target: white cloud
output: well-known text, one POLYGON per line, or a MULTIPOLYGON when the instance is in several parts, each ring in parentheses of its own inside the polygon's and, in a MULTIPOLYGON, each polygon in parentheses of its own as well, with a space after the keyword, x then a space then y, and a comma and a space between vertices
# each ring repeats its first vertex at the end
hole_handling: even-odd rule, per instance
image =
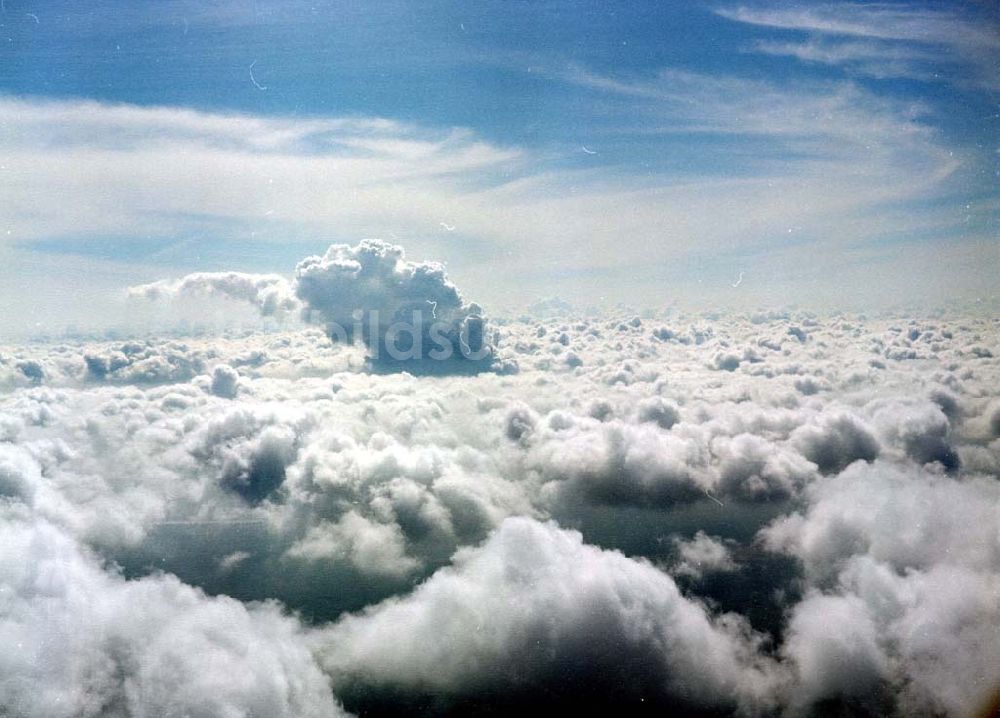
MULTIPOLYGON (((441 374, 466 373, 493 368, 503 371, 516 371, 516 363, 498 361, 479 304, 465 302, 455 285, 447 279, 443 264, 407 261, 402 247, 371 238, 356 245, 332 244, 323 256, 310 256, 297 263, 292 283, 278 275, 258 275, 234 272, 191 274, 174 281, 165 280, 129 288, 129 295, 153 300, 211 293, 255 305, 264 317, 300 308, 303 319, 322 325, 334 343, 365 344, 371 364, 377 367, 441 374)), ((111 369, 96 365, 101 378, 111 369)))
POLYGON ((227 365, 218 365, 213 370, 211 388, 212 393, 223 398, 235 398, 238 392, 239 374, 236 370, 227 365))
POLYGON ((999 562, 997 524, 1000 490, 996 481, 984 477, 970 478, 960 482, 942 475, 877 462, 871 465, 856 464, 835 477, 825 478, 808 487, 809 506, 804 514, 793 514, 777 521, 763 531, 763 536, 770 547, 790 552, 801 559, 809 575, 820 583, 837 575, 846 560, 857 554, 868 555, 901 571, 911 568, 924 568, 941 563, 957 563, 983 571, 996 570, 999 562))
MULTIPOLYGON (((190 688, 165 695, 142 673, 142 692, 123 700, 197 702, 207 691, 221 705, 282 714, 276 686, 298 674, 302 691, 282 693, 299 714, 334 699, 312 688, 332 680, 337 698, 358 712, 432 704, 459 710, 483 701, 515 708, 587 695, 587 685, 621 705, 632 698, 678 709, 811 710, 813 701, 884 713, 965 715, 974 710, 994 676, 998 556, 996 392, 1000 369, 991 316, 946 313, 935 316, 818 316, 798 311, 707 315, 674 310, 638 317, 632 312, 498 321, 499 344, 521 363, 521 373, 438 376, 369 372, 351 348, 334 345, 318 328, 97 342, 80 340, 0 346, 0 503, 11 514, 0 525, 10 571, 30 571, 20 546, 37 533, 41 545, 67 546, 61 566, 65 595, 87 595, 87 604, 47 631, 85 621, 190 688), (237 648, 270 640, 260 679, 237 648), (198 656, 215 654, 235 679, 230 694, 198 656), (710 359, 722 351, 742 357, 732 373, 713 370, 710 359), (805 376, 823 383, 823 391, 804 395, 795 385, 805 376), (260 599, 280 600, 304 618, 293 620, 260 599), (17 368, 29 361, 44 370, 40 385, 17 368), (571 351, 582 361, 570 370, 561 360, 571 351), (331 676, 315 674, 314 649, 331 676), (945 467, 942 450, 962 459, 945 467)), ((52 684, 76 686, 72 701, 105 694, 104 667, 121 657, 82 629, 60 635, 88 669, 52 684)), ((11 604, 0 596, 0 633, 48 600, 37 581, 11 604)), ((62 664, 11 654, 18 693, 62 664)), ((48 692, 35 690, 20 713, 44 713, 48 692)))
POLYGON ((309 319, 318 318, 336 341, 361 341, 367 346, 373 364, 445 373, 470 367, 489 368, 495 358, 480 306, 464 301, 456 286, 447 279, 444 266, 438 263, 406 261, 402 247, 377 240, 364 240, 356 246, 332 245, 323 256, 308 257, 299 262, 295 271, 295 293, 304 302, 304 313, 309 319))
POLYGON ((890 660, 879 644, 878 630, 863 601, 855 596, 830 596, 812 593, 796 606, 788 628, 788 637, 783 649, 793 662, 798 675, 797 692, 792 701, 806 709, 813 703, 847 698, 864 701, 868 710, 877 711, 880 682, 889 676, 890 660))
POLYGON ((801 59, 836 64, 851 64, 863 73, 876 77, 903 76, 926 80, 946 79, 961 84, 968 80, 994 90, 998 87, 990 58, 1000 47, 1000 39, 991 28, 989 15, 979 16, 973 8, 938 8, 902 3, 897 5, 832 2, 809 7, 768 8, 741 6, 717 10, 719 15, 738 22, 786 30, 810 32, 826 39, 823 43, 759 43, 757 49, 768 54, 789 54, 801 59), (932 58, 956 67, 944 77, 921 68, 919 63, 932 58))
POLYGON ((699 578, 708 573, 733 571, 738 568, 732 557, 732 553, 729 546, 721 540, 707 535, 704 531, 698 531, 692 540, 686 540, 675 538, 674 543, 678 553, 679 562, 671 569, 674 574, 699 578))
POLYGON ((389 227, 419 221, 425 230, 447 217, 456 198, 448 177, 466 175, 472 183, 484 181, 489 172, 519 160, 518 151, 489 146, 460 130, 437 133, 381 119, 343 119, 303 120, 215 114, 180 108, 145 108, 91 102, 0 100, 0 121, 18 131, 4 136, 6 201, 10 218, 6 239, 22 240, 63 234, 128 233, 171 235, 195 215, 250 222, 261 229, 297 223, 361 227, 380 211, 389 227), (45 188, 79 200, 47 213, 38 198, 45 188))
POLYGON ((156 575, 129 581, 101 569, 97 560, 54 526, 31 518, 16 506, 0 505, 0 592, 0 638, 6 647, 0 656, 0 702, 17 716, 173 715, 208 716, 235 715, 267 717, 343 715, 303 639, 302 629, 273 603, 250 607, 228 597, 212 598, 170 576, 156 575))
POLYGON ((397 524, 378 524, 353 511, 347 511, 336 524, 324 523, 312 527, 306 535, 289 549, 286 555, 290 558, 318 562, 341 560, 346 559, 361 571, 392 576, 405 576, 418 566, 418 562, 405 555, 405 538, 397 524))
POLYGON ((850 71, 859 75, 882 79, 899 77, 929 81, 938 79, 934 72, 920 63, 935 60, 934 54, 917 48, 868 41, 822 42, 813 40, 805 42, 787 42, 759 41, 753 45, 754 50, 762 54, 794 57, 802 61, 837 66, 844 66, 850 71))
POLYGON ((968 42, 974 44, 995 45, 1000 41, 986 28, 977 26, 973 20, 948 9, 927 9, 903 4, 896 7, 885 5, 869 6, 845 3, 829 3, 814 8, 756 9, 744 7, 720 10, 719 15, 744 22, 788 29, 810 30, 842 35, 931 42, 968 42))
POLYGON ((1000 651, 995 636, 1000 610, 996 604, 1000 550, 998 485, 994 477, 968 477, 961 482, 939 474, 877 462, 873 465, 856 464, 838 476, 821 480, 810 489, 807 512, 782 518, 761 533, 771 547, 793 554, 802 560, 810 593, 792 608, 788 639, 782 649, 799 671, 802 704, 825 699, 860 701, 883 713, 892 704, 904 715, 970 715, 984 709, 999 678, 1000 651))
MULTIPOLYGON (((755 656, 753 639, 737 621, 710 617, 701 606, 682 597, 671 579, 650 565, 582 544, 580 535, 524 519, 508 519, 484 546, 459 553, 452 568, 441 571, 405 598, 390 601, 336 623, 316 638, 321 662, 339 692, 408 690, 427 693, 447 702, 496 691, 507 694, 500 701, 547 701, 542 687, 556 680, 571 691, 599 686, 623 706, 642 697, 653 705, 677 702, 696 709, 740 707, 753 713, 772 702, 779 678, 775 666, 755 656)), ((556 697, 572 703, 576 695, 566 692, 556 697)))
POLYGON ((855 461, 873 461, 882 449, 871 428, 867 426, 863 419, 851 413, 824 413, 813 421, 796 429, 791 436, 791 441, 806 458, 814 462, 824 472, 839 472, 855 461))
POLYGON ((293 295, 288 280, 280 275, 258 275, 236 272, 215 273, 193 273, 175 281, 163 280, 152 283, 130 287, 128 291, 130 296, 154 300, 164 298, 168 299, 188 294, 199 294, 214 295, 254 304, 265 317, 299 309, 299 303, 293 295))

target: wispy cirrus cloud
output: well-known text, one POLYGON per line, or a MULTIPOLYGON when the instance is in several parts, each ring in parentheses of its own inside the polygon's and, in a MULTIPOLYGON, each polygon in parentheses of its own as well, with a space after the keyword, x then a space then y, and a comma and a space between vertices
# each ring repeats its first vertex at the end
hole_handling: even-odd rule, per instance
POLYGON ((8 237, 21 241, 66 234, 167 234, 178 231, 193 216, 249 221, 345 224, 379 213, 392 218, 447 217, 447 199, 459 174, 471 185, 488 181, 489 172, 518 165, 520 152, 483 142, 460 130, 438 132, 378 118, 288 119, 202 112, 180 108, 144 107, 73 101, 45 102, 0 99, 0 122, 6 129, 0 140, 5 154, 4 171, 8 237), (58 205, 46 198, 62 197, 58 205))
POLYGON ((846 67, 856 74, 878 79, 905 78, 932 81, 940 77, 923 64, 939 60, 933 53, 916 48, 872 41, 845 41, 811 40, 804 42, 786 41, 782 42, 758 41, 752 46, 755 52, 767 55, 792 57, 804 62, 846 67))
POLYGON ((949 9, 927 9, 916 6, 879 3, 868 4, 840 2, 811 6, 791 6, 772 8, 741 6, 717 11, 718 15, 742 22, 785 29, 810 31, 841 35, 950 44, 959 43, 989 46, 998 45, 997 32, 949 9))
MULTIPOLYGON (((922 104, 882 97, 852 82, 804 81, 784 84, 668 69, 651 76, 610 76, 579 68, 550 76, 617 107, 607 139, 645 147, 650 157, 689 154, 715 170, 637 166, 600 146, 596 156, 565 148, 500 145, 466 129, 435 128, 377 118, 260 116, 70 100, 0 99, 3 223, 0 246, 19 281, 48 270, 32 248, 95 257, 90 248, 117 245, 116 262, 132 265, 127 278, 116 268, 104 273, 124 285, 163 276, 162 269, 137 271, 135 265, 173 263, 186 270, 206 268, 184 258, 206 255, 220 268, 270 271, 287 266, 304 251, 293 246, 378 237, 407 244, 413 256, 443 259, 458 283, 475 288, 474 297, 492 307, 511 301, 497 274, 520 277, 529 296, 558 292, 571 298, 613 296, 630 276, 630 292, 645 301, 660 301, 666 276, 680 293, 719 281, 727 287, 738 269, 752 277, 802 266, 789 253, 850 263, 853 248, 890 237, 905 244, 908 235, 932 227, 944 234, 967 234, 968 213, 957 217, 948 194, 954 176, 970 163, 970 156, 946 142, 926 120, 922 104), (274 253, 277 246, 290 257, 250 264, 232 259, 274 253), (146 242, 156 252, 132 254, 123 248, 146 242), (680 273, 676 267, 709 267, 680 273), (915 208, 930 198, 939 203, 915 208)), ((741 290, 741 297, 754 292, 752 279, 741 290)), ((0 294, 22 294, 13 286, 0 294)))
MULTIPOLYGON (((265 238, 351 237, 387 231, 440 238, 444 224, 501 252, 513 249, 529 263, 547 255, 567 259, 580 235, 591 239, 586 266, 607 266, 635 260, 618 249, 622 235, 654 240, 660 262, 697 246, 717 246, 738 231, 751 243, 777 231, 779 225, 747 226, 748 218, 770 215, 788 228, 820 215, 911 198, 952 173, 959 162, 920 119, 918 106, 884 101, 849 83, 788 87, 667 70, 652 79, 620 80, 578 71, 570 81, 628 100, 622 113, 641 119, 635 131, 673 143, 678 136, 723 134, 770 143, 747 158, 726 148, 732 171, 723 176, 624 173, 611 161, 585 168, 552 169, 547 151, 496 146, 464 130, 437 131, 379 119, 297 119, 226 115, 175 108, 147 108, 84 102, 0 101, 0 118, 4 123, 6 238, 17 243, 61 236, 139 235, 170 236, 200 224, 216 232, 239 231, 265 238), (716 222, 719 211, 734 211, 729 230, 716 222)), ((721 151, 709 142, 699 150, 706 155, 721 151)))
POLYGON ((781 42, 760 41, 754 45, 755 50, 765 54, 789 56, 805 61, 841 66, 857 74, 881 79, 897 77, 934 81, 946 81, 995 90, 999 88, 997 54, 1000 49, 1000 32, 995 18, 974 16, 972 12, 960 11, 952 8, 934 9, 912 5, 866 4, 844 2, 805 7, 783 7, 741 6, 716 10, 718 15, 737 22, 763 27, 811 34, 811 39, 781 42))

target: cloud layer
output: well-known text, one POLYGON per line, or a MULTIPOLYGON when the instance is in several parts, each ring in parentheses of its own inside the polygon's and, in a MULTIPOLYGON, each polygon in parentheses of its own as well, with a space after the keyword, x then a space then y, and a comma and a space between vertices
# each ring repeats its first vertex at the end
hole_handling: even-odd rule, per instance
MULTIPOLYGON (((520 372, 432 375, 380 371, 316 326, 217 336, 3 346, 0 355, 0 633, 6 638, 0 701, 17 715, 197 714, 290 715, 508 710, 560 705, 646 706, 707 715, 811 714, 832 707, 864 715, 971 715, 991 701, 997 683, 999 453, 996 321, 986 316, 816 316, 795 311, 713 316, 677 312, 586 316, 564 312, 495 324, 497 349, 518 362, 520 372)), ((339 297, 365 276, 385 312, 434 296, 459 317, 467 306, 434 265, 412 264, 383 244, 341 248, 305 264, 323 280, 297 296, 295 279, 281 291, 301 303, 339 297)), ((243 301, 279 281, 183 284, 175 286, 244 287, 243 301)), ((337 317, 338 301, 316 309, 337 317)))

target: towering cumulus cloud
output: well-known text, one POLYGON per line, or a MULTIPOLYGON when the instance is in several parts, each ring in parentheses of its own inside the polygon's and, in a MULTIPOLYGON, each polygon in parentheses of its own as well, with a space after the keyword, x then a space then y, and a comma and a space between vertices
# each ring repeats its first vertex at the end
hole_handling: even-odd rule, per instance
POLYGON ((274 316, 298 308, 305 322, 321 324, 334 342, 364 343, 372 367, 381 370, 404 370, 421 374, 475 373, 498 366, 493 345, 486 333, 486 323, 480 305, 465 302, 456 286, 448 280, 443 265, 435 262, 408 262, 402 247, 371 238, 353 246, 342 244, 331 245, 324 255, 307 257, 298 263, 292 283, 278 275, 259 275, 233 272, 192 274, 175 281, 162 281, 130 288, 129 295, 153 300, 190 294, 217 295, 254 304, 263 316, 274 316))
POLYGON ((457 368, 474 370, 489 366, 493 351, 484 334, 485 328, 481 307, 464 302, 457 288, 447 278, 440 263, 407 261, 401 247, 376 240, 364 240, 356 246, 332 245, 323 256, 307 257, 295 269, 295 289, 297 297, 303 302, 303 314, 307 321, 322 322, 333 340, 361 341, 367 346, 372 363, 379 366, 408 365, 413 368, 419 363, 428 373, 449 373, 457 368))

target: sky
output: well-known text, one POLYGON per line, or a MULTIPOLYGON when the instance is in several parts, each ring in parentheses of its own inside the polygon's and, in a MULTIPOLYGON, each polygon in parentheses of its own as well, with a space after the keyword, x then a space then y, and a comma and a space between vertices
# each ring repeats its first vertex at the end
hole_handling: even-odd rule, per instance
POLYGON ((129 284, 222 269, 290 274, 299 259, 337 243, 377 237, 404 246, 410 258, 440 260, 467 297, 495 312, 516 311, 543 297, 560 296, 580 306, 754 306, 786 304, 859 308, 994 300, 998 265, 1000 17, 991 3, 604 3, 104 2, 3 2, 0 17, 0 296, 2 333, 155 321, 124 297, 129 284))

